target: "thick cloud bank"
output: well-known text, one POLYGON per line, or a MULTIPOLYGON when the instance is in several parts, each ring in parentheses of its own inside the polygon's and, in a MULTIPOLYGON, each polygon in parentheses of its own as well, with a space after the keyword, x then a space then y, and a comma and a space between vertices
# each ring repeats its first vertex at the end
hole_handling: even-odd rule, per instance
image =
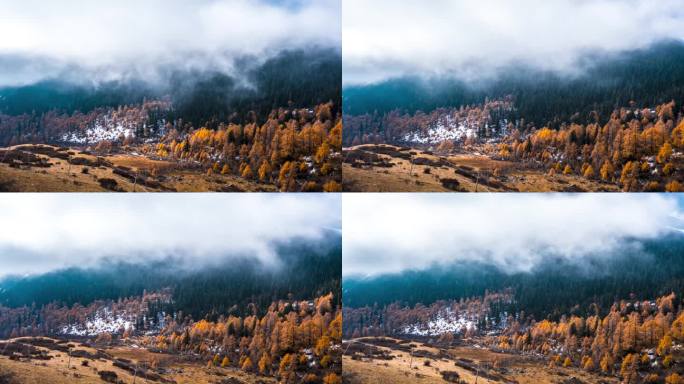
POLYGON ((349 85, 371 83, 402 76, 454 76, 468 80, 491 76, 509 65, 522 65, 576 75, 586 54, 601 55, 648 47, 659 40, 684 39, 684 10, 681 0, 664 0, 655 2, 647 0, 437 0, 428 1, 412 0, 395 1, 388 0, 344 0, 343 5, 343 48, 344 82, 349 85))
POLYGON ((0 277, 11 274, 40 273, 69 266, 94 266, 104 261, 121 261, 136 262, 161 259, 171 256, 182 258, 192 265, 207 265, 218 262, 225 264, 231 257, 253 257, 268 265, 277 265, 276 245, 293 239, 314 241, 322 239, 328 231, 340 231, 340 197, 331 195, 312 195, 216 194, 161 194, 139 195, 77 194, 53 195, 15 194, 0 198, 0 277))
POLYGON ((235 68, 236 60, 247 56, 265 59, 287 49, 305 49, 311 47, 339 47, 341 43, 340 0, 291 0, 277 1, 255 0, 99 0, 95 1, 81 0, 48 1, 38 0, 0 0, 0 86, 21 85, 67 74, 71 77, 76 69, 93 81, 119 80, 128 77, 157 81, 168 68, 183 70, 217 70, 230 74, 235 68))
POLYGON ((343 196, 343 272, 345 276, 367 276, 423 269, 436 265, 476 261, 496 266, 505 271, 516 272, 529 271, 551 256, 578 263, 587 257, 613 257, 632 240, 641 240, 655 238, 683 225, 681 208, 672 196, 637 194, 623 195, 603 194, 561 195, 535 194, 496 195, 420 194, 348 194, 343 196))

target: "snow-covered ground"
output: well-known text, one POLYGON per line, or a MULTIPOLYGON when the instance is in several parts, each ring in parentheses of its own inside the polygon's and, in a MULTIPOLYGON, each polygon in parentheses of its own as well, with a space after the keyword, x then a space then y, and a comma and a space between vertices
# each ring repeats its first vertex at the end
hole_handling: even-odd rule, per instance
POLYGON ((103 333, 116 333, 122 330, 131 330, 135 329, 134 322, 125 315, 115 315, 108 309, 104 309, 97 312, 94 318, 88 320, 82 324, 73 324, 63 327, 59 333, 64 335, 85 336, 96 336, 103 333))
POLYGON ((96 144, 103 141, 113 141, 122 137, 126 138, 131 137, 135 137, 137 128, 141 128, 151 136, 147 141, 154 140, 164 134, 165 119, 160 120, 155 123, 143 122, 137 119, 119 118, 115 118, 110 114, 100 117, 87 127, 81 130, 73 130, 62 135, 59 139, 62 142, 69 144, 77 144, 81 145, 90 144, 96 144))
MULTIPOLYGON (((457 119, 450 115, 444 115, 438 119, 436 123, 429 127, 426 132, 420 131, 416 131, 408 133, 401 139, 408 143, 429 144, 438 144, 445 141, 464 141, 469 138, 478 138, 478 132, 477 125, 467 119, 457 119)), ((506 127, 508 123, 505 119, 496 124, 488 124, 490 135, 495 136, 506 135, 506 127)))
POLYGON ((439 124, 438 126, 428 129, 427 135, 420 132, 413 132, 405 135, 403 139, 406 142, 425 144, 437 144, 446 141, 455 141, 478 136, 477 135, 475 130, 461 125, 455 128, 449 128, 439 124))
POLYGON ((430 320, 426 323, 418 323, 407 326, 402 329, 401 333, 408 335, 427 336, 437 336, 449 333, 462 333, 469 329, 476 330, 476 322, 463 314, 456 313, 452 309, 448 308, 439 313, 436 317, 430 320))
POLYGON ((134 136, 134 129, 125 127, 121 124, 113 125, 102 124, 98 123, 95 126, 88 128, 83 132, 71 132, 64 134, 61 138, 61 142, 78 144, 97 143, 103 141, 112 141, 117 139, 123 135, 123 137, 130 137, 134 136))

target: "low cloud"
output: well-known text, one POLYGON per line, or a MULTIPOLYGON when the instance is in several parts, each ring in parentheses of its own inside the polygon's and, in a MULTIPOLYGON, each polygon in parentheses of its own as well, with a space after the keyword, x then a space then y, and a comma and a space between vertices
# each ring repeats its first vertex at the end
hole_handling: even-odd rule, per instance
POLYGON ((187 262, 191 266, 209 265, 218 262, 225 263, 232 258, 249 257, 267 265, 278 265, 277 245, 293 240, 318 241, 331 231, 340 231, 340 196, 330 195, 199 194, 173 195, 167 194, 133 195, 83 194, 47 195, 39 194, 12 194, 0 198, 0 276, 19 274, 38 274, 61 268, 96 266, 103 262, 140 262, 166 259, 171 256, 187 262))
POLYGON ((343 275, 348 276, 369 276, 402 272, 461 262, 479 262, 498 267, 505 272, 528 272, 551 256, 573 263, 580 263, 589 257, 613 257, 635 240, 653 239, 683 226, 681 209, 676 198, 664 195, 629 195, 595 194, 569 195, 522 194, 470 195, 446 194, 349 194, 343 196, 343 275))
POLYGON ((512 65, 520 65, 574 75, 581 72, 586 55, 600 56, 649 47, 657 41, 684 38, 684 9, 680 0, 664 0, 656 2, 645 0, 442 0, 425 1, 407 0, 399 2, 388 0, 344 0, 343 5, 343 50, 344 82, 348 85, 375 83, 391 78, 407 76, 433 77, 450 76, 468 80, 477 80, 493 76, 512 65))
POLYGON ((67 0, 56 2, 37 0, 12 1, 0 0, 0 69, 0 86, 14 86, 28 84, 48 78, 60 76, 74 76, 74 70, 85 80, 96 82, 133 78, 158 82, 169 68, 181 70, 209 70, 232 74, 237 61, 248 56, 263 61, 285 50, 341 46, 340 0, 192 0, 97 0, 67 0), (28 66, 18 66, 16 62, 27 62, 28 66))

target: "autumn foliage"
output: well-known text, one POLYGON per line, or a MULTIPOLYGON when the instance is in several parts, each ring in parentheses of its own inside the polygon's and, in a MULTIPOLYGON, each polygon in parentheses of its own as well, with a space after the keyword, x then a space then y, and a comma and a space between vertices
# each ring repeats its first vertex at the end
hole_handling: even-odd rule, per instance
POLYGON ((457 151, 483 151, 496 160, 512 161, 529 169, 540 170, 553 177, 576 177, 619 186, 623 191, 681 191, 684 178, 684 114, 674 101, 652 107, 637 107, 634 102, 630 107, 619 108, 604 117, 595 112, 583 119, 576 115, 568 121, 555 121, 552 128, 527 122, 516 110, 513 98, 508 97, 501 100, 486 100, 483 104, 464 106, 457 108, 439 108, 427 113, 420 111, 410 114, 397 110, 381 114, 368 114, 356 116, 345 116, 345 145, 384 143, 424 147, 446 155, 457 151), (415 137, 428 138, 431 130, 447 130, 457 128, 474 133, 438 142, 415 141, 415 137))
POLYGON ((342 126, 341 119, 332 116, 332 103, 319 105, 313 109, 280 109, 272 112, 267 121, 263 124, 251 123, 243 125, 237 124, 222 124, 216 129, 201 128, 185 132, 171 128, 155 147, 152 154, 164 159, 172 159, 181 163, 198 164, 212 170, 212 173, 231 174, 262 183, 275 184, 283 191, 301 191, 309 181, 317 186, 312 189, 336 191, 331 183, 339 184, 341 178, 340 161, 342 126))
POLYGON ((300 373, 305 372, 319 380, 328 377, 332 379, 338 375, 341 368, 340 346, 342 334, 342 311, 334 306, 332 293, 312 301, 276 301, 261 315, 256 314, 244 317, 231 316, 221 317, 216 321, 201 320, 196 322, 190 321, 180 322, 169 318, 166 326, 157 336, 144 338, 144 344, 150 348, 176 354, 191 353, 206 357, 209 368, 235 368, 265 376, 275 376, 285 383, 294 382, 300 373))
MULTIPOLYGON (((558 131, 546 128, 524 132, 516 129, 503 139, 498 155, 503 158, 556 169, 561 168, 565 175, 575 174, 575 169, 581 169, 580 176, 591 180, 597 176, 595 170, 599 170, 598 177, 605 182, 618 184, 626 191, 639 191, 647 189, 665 190, 669 184, 682 179, 681 159, 684 148, 684 119, 676 114, 675 104, 672 102, 658 106, 654 109, 624 108, 614 111, 608 122, 602 125, 594 123, 584 125, 575 123, 564 124, 558 131)), ((668 189, 676 190, 680 187, 673 183, 668 189)))
POLYGON ((684 310, 673 293, 653 301, 622 301, 614 304, 606 315, 601 316, 599 307, 594 307, 595 314, 584 317, 576 315, 563 316, 559 321, 544 320, 524 322, 513 320, 500 336, 491 339, 491 343, 500 346, 503 342, 513 351, 528 353, 540 353, 548 356, 552 362, 562 361, 563 367, 575 367, 589 371, 599 370, 602 374, 618 374, 624 382, 640 383, 641 377, 650 375, 659 383, 672 376, 668 371, 673 365, 673 345, 684 343, 684 310))

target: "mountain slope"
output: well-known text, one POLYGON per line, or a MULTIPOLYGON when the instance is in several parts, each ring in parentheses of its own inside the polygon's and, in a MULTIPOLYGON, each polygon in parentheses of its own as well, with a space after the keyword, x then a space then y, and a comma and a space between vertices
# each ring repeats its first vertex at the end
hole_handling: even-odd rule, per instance
POLYGON ((679 42, 664 42, 647 49, 634 51, 607 57, 587 57, 581 74, 572 76, 540 71, 522 67, 504 69, 496 78, 474 82, 441 78, 431 79, 407 78, 390 80, 382 83, 364 86, 347 86, 343 91, 344 112, 349 115, 384 114, 393 110, 405 111, 411 113, 420 110, 428 112, 441 107, 458 107, 483 103, 488 99, 498 99, 511 95, 517 105, 517 112, 511 119, 523 118, 538 127, 549 125, 555 128, 561 122, 574 120, 579 123, 590 122, 590 112, 597 111, 604 124, 615 108, 629 105, 632 100, 639 105, 656 105, 675 100, 680 106, 684 98, 684 44, 679 42))
POLYGON ((171 289, 174 304, 171 310, 181 310, 197 319, 206 317, 215 318, 222 314, 244 314, 249 304, 256 304, 257 308, 264 310, 274 300, 287 299, 290 294, 296 299, 307 299, 333 292, 337 298, 340 292, 341 252, 337 235, 331 235, 319 244, 292 243, 279 247, 280 266, 264 266, 250 258, 237 259, 216 257, 212 262, 193 265, 182 259, 173 257, 145 263, 123 263, 86 268, 71 268, 35 276, 6 278, 0 282, 0 305, 12 308, 34 305, 40 306, 54 303, 87 305, 96 300, 116 300, 120 298, 141 295, 146 291, 157 291, 167 288, 171 289))
POLYGON ((663 239, 645 242, 640 247, 618 255, 587 257, 585 262, 572 264, 548 255, 547 262, 528 273, 511 273, 489 265, 474 263, 466 263, 420 271, 408 271, 400 274, 366 278, 348 277, 344 279, 344 302, 346 307, 381 306, 396 302, 404 303, 412 306, 418 303, 429 305, 439 300, 457 300, 483 295, 488 291, 492 292, 511 288, 516 299, 509 311, 514 312, 522 310, 538 319, 548 318, 557 319, 563 314, 572 313, 585 314, 590 310, 591 304, 597 303, 606 311, 615 300, 633 298, 645 300, 675 292, 684 292, 684 260, 680 257, 684 250, 684 236, 674 235, 663 239))
POLYGON ((304 108, 331 101, 340 106, 341 80, 341 56, 337 50, 313 48, 307 51, 285 51, 263 62, 253 58, 242 58, 235 73, 187 71, 169 67, 164 72, 169 74, 162 82, 152 83, 142 79, 137 79, 91 83, 82 79, 77 82, 70 78, 56 78, 25 86, 0 88, 0 113, 12 116, 53 111, 70 114, 76 111, 87 113, 97 108, 139 104, 145 100, 168 97, 173 103, 175 113, 170 113, 166 120, 181 118, 198 128, 208 122, 214 122, 212 128, 220 121, 229 121, 237 123, 251 122, 255 115, 261 123, 272 110, 282 107, 304 108))

